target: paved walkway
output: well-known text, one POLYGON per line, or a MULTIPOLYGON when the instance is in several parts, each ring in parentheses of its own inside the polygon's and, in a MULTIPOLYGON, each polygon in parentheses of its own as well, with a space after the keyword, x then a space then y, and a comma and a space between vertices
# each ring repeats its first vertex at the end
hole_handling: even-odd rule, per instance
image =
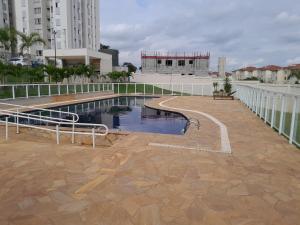
MULTIPOLYGON (((59 145, 43 140, 31 142, 14 137, 8 142, 0 142, 0 225, 33 225, 37 224, 54 225, 79 225, 83 224, 94 225, 191 225, 201 224, 216 225, 296 225, 300 223, 300 150, 289 144, 287 140, 273 131, 238 101, 214 101, 210 98, 200 97, 179 97, 166 103, 170 107, 182 108, 199 111, 211 115, 220 121, 227 127, 232 153, 228 154, 185 149, 150 146, 149 143, 157 143, 187 146, 199 146, 211 149, 221 149, 220 128, 206 117, 192 112, 184 112, 187 116, 199 119, 201 124, 199 132, 194 126, 182 137, 166 135, 134 133, 120 137, 111 147, 99 147, 94 151, 89 147, 73 145, 59 145)), ((148 104, 158 107, 160 102, 168 98, 156 99, 148 104)), ((3 129, 0 128, 0 134, 3 138, 3 129)))

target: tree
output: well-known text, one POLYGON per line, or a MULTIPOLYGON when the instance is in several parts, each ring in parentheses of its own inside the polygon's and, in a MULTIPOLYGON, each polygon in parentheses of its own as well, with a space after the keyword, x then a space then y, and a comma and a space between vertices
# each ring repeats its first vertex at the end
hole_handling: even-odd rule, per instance
MULTIPOLYGON (((1 47, 2 47, 7 51, 11 50, 11 55, 13 55, 15 51, 15 49, 17 45, 17 34, 15 29, 13 28, 0 28, 0 41, 1 47)), ((8 60, 7 57, 6 60, 8 60)))
POLYGON ((101 43, 100 46, 100 50, 106 49, 110 49, 110 46, 106 45, 105 45, 101 43))
POLYGON ((231 84, 229 76, 228 78, 227 76, 224 80, 224 89, 227 94, 230 94, 232 89, 232 85, 231 84))
POLYGON ((120 82, 127 78, 131 76, 131 73, 123 71, 122 72, 114 71, 115 72, 111 72, 106 75, 113 81, 116 82, 120 82))
POLYGON ((135 73, 137 71, 137 67, 133 65, 133 64, 129 62, 126 62, 122 65, 128 67, 128 72, 131 73, 135 73))
POLYGON ((292 78, 297 78, 295 79, 300 80, 300 70, 292 70, 290 76, 289 74, 288 80, 290 80, 292 78))
POLYGON ((30 56, 29 50, 31 47, 37 44, 46 44, 45 40, 42 39, 38 33, 32 33, 29 35, 27 35, 21 32, 17 32, 18 35, 20 36, 22 44, 20 46, 20 50, 23 55, 25 49, 30 56))

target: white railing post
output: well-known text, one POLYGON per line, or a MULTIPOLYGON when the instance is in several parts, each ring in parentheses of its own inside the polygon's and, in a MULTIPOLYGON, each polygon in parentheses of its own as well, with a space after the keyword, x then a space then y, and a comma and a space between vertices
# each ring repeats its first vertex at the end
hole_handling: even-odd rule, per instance
POLYGON ((296 113, 297 113, 296 111, 298 107, 298 102, 296 97, 294 97, 294 100, 293 109, 291 123, 290 135, 289 142, 290 144, 294 144, 293 143, 294 130, 298 128, 295 127, 296 117, 296 113))
POLYGON ((67 86, 67 94, 69 94, 69 84, 67 84, 66 88, 67 86))
POLYGON ((144 82, 144 97, 146 94, 146 84, 144 82))
POLYGON ((61 95, 61 84, 58 84, 58 95, 61 95))
POLYGON ((16 86, 12 85, 12 95, 13 99, 17 98, 15 96, 15 87, 16 86))
POLYGON ((192 96, 194 96, 194 84, 192 84, 192 96))
POLYGON ((173 82, 171 86, 172 96, 174 95, 174 87, 173 82))
POLYGON ((93 91, 95 94, 95 84, 93 84, 93 91))
POLYGON ((49 83, 48 88, 48 95, 51 96, 51 85, 49 83))
POLYGON ((261 120, 263 116, 263 103, 265 99, 264 93, 262 91, 261 97, 260 106, 260 111, 259 113, 260 115, 261 120))
POLYGON ((56 141, 58 146, 60 143, 60 138, 59 129, 59 125, 56 125, 56 141))
POLYGON ((16 124, 16 133, 19 134, 20 133, 19 130, 19 109, 17 109, 17 113, 16 124))
POLYGON ((125 94, 128 94, 128 83, 126 83, 126 87, 125 94))
POLYGON ((26 98, 29 98, 28 87, 28 85, 26 85, 26 98))
POLYGON ((87 86, 87 90, 88 88, 87 92, 90 93, 90 84, 88 82, 87 86))
POLYGON ((267 94, 266 99, 265 114, 265 120, 264 120, 266 124, 267 122, 267 120, 269 113, 270 98, 267 94))
POLYGON ((6 117, 5 120, 5 138, 7 142, 8 139, 8 117, 6 117))
POLYGON ((77 94, 77 85, 75 83, 73 89, 74 87, 74 93, 77 94))
POLYGON ((280 117, 279 130, 279 134, 281 135, 283 131, 283 120, 284 116, 285 102, 285 97, 283 94, 281 97, 281 106, 280 117))
POLYGON ((152 88, 152 95, 155 95, 155 88, 153 83, 152 88))
POLYGON ((118 88, 117 86, 118 90, 118 94, 120 94, 120 83, 118 83, 118 88))
POLYGON ((101 92, 100 83, 98 83, 98 92, 101 92))
POLYGON ((204 96, 204 87, 205 86, 201 85, 201 96, 204 96))
POLYGON ((137 84, 135 82, 135 95, 137 95, 137 84))
POLYGON ((40 84, 36 85, 38 86, 38 97, 41 97, 41 93, 40 84))
POLYGON ((72 131, 72 144, 76 143, 75 142, 75 120, 73 115, 72 131))
POLYGON ((183 82, 181 85, 181 96, 183 96, 183 82))
POLYGON ((272 111, 271 124, 271 128, 274 128, 275 116, 275 108, 276 96, 273 96, 273 100, 272 111))
POLYGON ((81 82, 81 91, 82 95, 84 92, 83 88, 83 84, 81 82))
POLYGON ((92 128, 92 137, 93 149, 95 149, 95 128, 92 128))

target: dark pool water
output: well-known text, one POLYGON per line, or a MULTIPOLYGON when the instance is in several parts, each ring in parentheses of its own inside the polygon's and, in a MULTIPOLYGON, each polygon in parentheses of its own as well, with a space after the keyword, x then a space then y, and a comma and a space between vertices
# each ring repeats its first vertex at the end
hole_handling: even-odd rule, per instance
MULTIPOLYGON (((171 112, 154 109, 145 106, 144 103, 152 99, 147 97, 119 97, 110 99, 96 101, 87 103, 51 108, 60 111, 73 112, 79 114, 79 123, 103 124, 107 125, 111 129, 117 129, 122 131, 145 132, 167 134, 175 134, 180 135, 184 134, 187 124, 187 119, 180 114, 171 112)), ((34 114, 39 114, 40 112, 35 111, 34 114)), ((46 115, 44 111, 41 115, 46 115)))

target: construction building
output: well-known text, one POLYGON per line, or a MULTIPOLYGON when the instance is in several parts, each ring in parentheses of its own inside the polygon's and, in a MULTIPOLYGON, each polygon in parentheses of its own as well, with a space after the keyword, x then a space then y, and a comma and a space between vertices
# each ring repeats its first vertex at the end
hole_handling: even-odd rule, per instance
POLYGON ((141 53, 142 69, 142 73, 147 73, 170 74, 194 75, 200 76, 207 77, 209 72, 210 54, 208 53, 203 55, 203 54, 197 52, 189 54, 180 54, 176 53, 170 54, 166 54, 159 52, 147 52, 145 51, 141 53))

